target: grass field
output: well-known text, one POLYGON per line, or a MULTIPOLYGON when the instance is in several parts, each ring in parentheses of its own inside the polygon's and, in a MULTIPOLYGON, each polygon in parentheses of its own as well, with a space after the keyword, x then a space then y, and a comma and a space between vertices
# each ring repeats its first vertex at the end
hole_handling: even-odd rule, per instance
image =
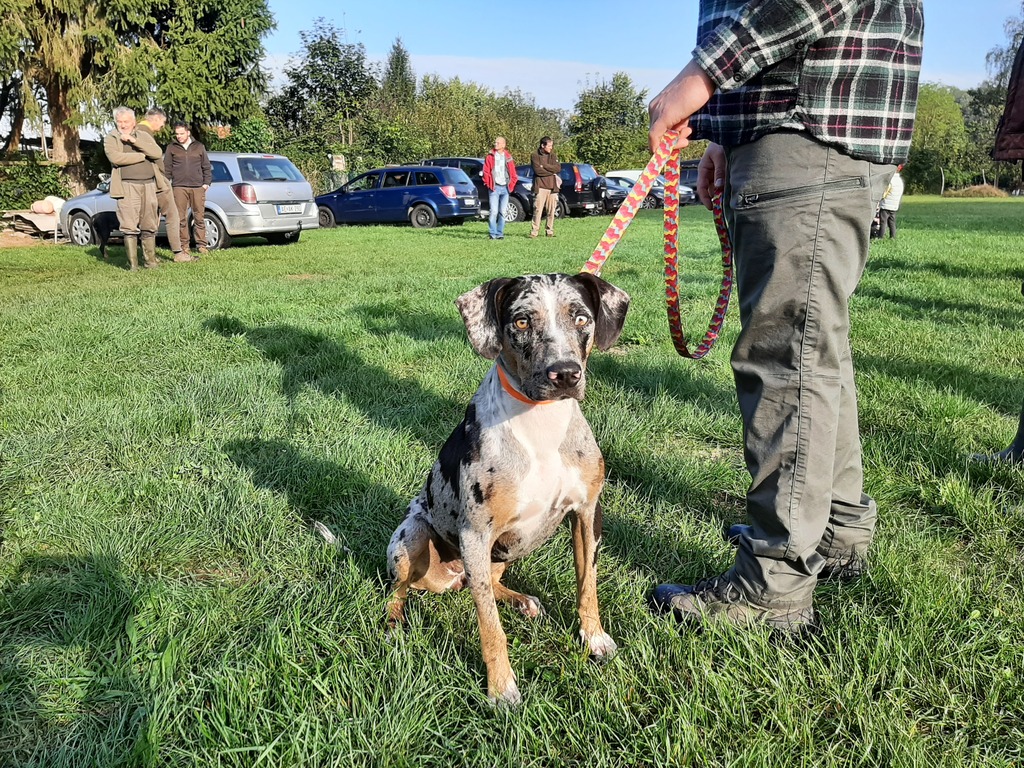
MULTIPOLYGON (((854 586, 822 586, 815 597, 823 632, 810 643, 779 642, 766 632, 714 628, 686 634, 646 613, 644 595, 659 580, 687 581, 724 570, 732 559, 721 526, 742 520, 746 483, 728 355, 739 322, 731 311, 721 346, 698 364, 674 356, 664 319, 658 211, 639 216, 603 273, 635 298, 620 345, 593 358, 586 412, 608 461, 604 544, 598 566, 604 624, 622 651, 603 668, 587 661, 578 645, 568 530, 509 571, 509 584, 540 597, 549 613, 537 622, 502 611, 524 704, 512 712, 487 705, 475 612, 468 592, 412 596, 409 632, 389 639, 382 629, 386 541, 490 363, 472 354, 452 301, 458 294, 494 276, 580 269, 609 219, 559 221, 556 240, 527 240, 528 224, 510 225, 505 241, 491 243, 481 222, 429 231, 379 227, 308 232, 295 246, 269 247, 256 240, 189 264, 130 274, 118 246, 106 264, 95 250, 49 245, 0 253, 0 765, 75 766, 906 766, 1021 765, 1024 751, 1024 470, 968 463, 970 453, 1004 448, 1013 435, 1024 391, 1024 202, 907 198, 898 241, 879 241, 851 309, 868 489, 880 504, 871 575, 854 586), (343 546, 330 548, 310 530, 316 520, 331 527, 343 546)), ((690 207, 683 212, 680 267, 687 328, 701 334, 716 295, 721 263, 709 213, 690 207)))

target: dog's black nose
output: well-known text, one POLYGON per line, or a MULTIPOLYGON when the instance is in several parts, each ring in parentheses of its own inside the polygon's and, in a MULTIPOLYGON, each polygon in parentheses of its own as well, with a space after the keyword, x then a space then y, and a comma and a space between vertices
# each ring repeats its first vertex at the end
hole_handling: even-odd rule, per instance
POLYGON ((582 377, 582 369, 581 365, 575 362, 559 362, 550 366, 545 370, 550 381, 559 387, 564 388, 572 387, 578 385, 582 377))

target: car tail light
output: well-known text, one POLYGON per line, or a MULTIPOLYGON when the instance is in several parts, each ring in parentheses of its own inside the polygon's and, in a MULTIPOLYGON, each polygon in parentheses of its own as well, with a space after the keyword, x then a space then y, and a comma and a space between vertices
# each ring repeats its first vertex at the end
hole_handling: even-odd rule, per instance
POLYGON ((257 204, 257 198, 255 189, 251 184, 245 183, 237 183, 230 186, 234 194, 241 202, 249 204, 257 204))
POLYGON ((583 192, 583 182, 578 166, 573 166, 575 178, 575 192, 583 192))
POLYGON ((447 198, 452 199, 456 199, 457 195, 456 190, 454 185, 440 185, 440 190, 447 198))

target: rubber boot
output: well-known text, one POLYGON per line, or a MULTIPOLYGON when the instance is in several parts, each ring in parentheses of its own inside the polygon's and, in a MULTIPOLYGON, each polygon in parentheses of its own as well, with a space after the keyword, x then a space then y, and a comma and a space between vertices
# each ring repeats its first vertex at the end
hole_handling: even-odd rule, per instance
POLYGON ((136 236, 132 235, 125 235, 124 240, 124 244, 128 259, 130 271, 135 272, 139 270, 138 259, 138 240, 136 236))
POLYGON ((140 236, 141 243, 145 261, 144 267, 148 268, 155 268, 161 266, 156 256, 155 234, 140 236))
POLYGON ((1016 435, 1011 445, 1002 451, 994 454, 974 454, 973 459, 977 461, 989 463, 1000 462, 1007 462, 1020 464, 1024 464, 1024 407, 1023 405, 1018 428, 1016 435))

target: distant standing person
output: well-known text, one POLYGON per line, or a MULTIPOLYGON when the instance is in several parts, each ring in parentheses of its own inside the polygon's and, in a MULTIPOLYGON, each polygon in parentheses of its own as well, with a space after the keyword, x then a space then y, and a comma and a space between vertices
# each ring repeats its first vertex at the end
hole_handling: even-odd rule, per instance
POLYGON ((195 240, 199 255, 208 255, 208 245, 206 237, 205 210, 206 192, 212 182, 212 168, 205 146, 192 138, 190 129, 183 121, 174 122, 174 140, 167 148, 164 158, 164 165, 167 176, 171 183, 173 196, 180 218, 180 235, 183 252, 189 256, 188 209, 192 210, 195 240))
POLYGON ((904 190, 904 183, 900 174, 904 165, 900 164, 894 173, 880 203, 880 225, 879 238, 884 238, 888 230, 890 240, 895 238, 897 233, 896 214, 900 207, 902 197, 904 190))
MULTIPOLYGON (((157 192, 158 215, 162 215, 165 219, 167 240, 173 254, 173 260, 180 263, 194 261, 193 257, 182 251, 179 218, 177 207, 173 199, 170 184, 166 183, 165 188, 157 192)), ((137 130, 144 131, 153 137, 163 129, 167 121, 165 110, 154 106, 147 110, 145 118, 137 123, 137 130)), ((163 163, 156 163, 156 170, 159 175, 164 175, 163 163)))
POLYGON ((534 194, 534 208, 530 238, 537 238, 542 214, 546 213, 546 236, 555 237, 553 228, 560 187, 560 177, 561 167, 558 157, 553 151, 553 140, 546 135, 540 141, 538 151, 531 156, 531 163, 534 174, 533 188, 534 194))
POLYGON ((499 135, 495 140, 493 149, 485 158, 483 170, 483 180, 489 191, 489 235, 492 240, 499 240, 504 238, 505 217, 508 201, 509 191, 514 188, 518 180, 514 161, 510 153, 506 151, 506 139, 499 135))
POLYGON ((116 127, 104 137, 103 145, 105 153, 112 166, 110 185, 110 197, 117 201, 117 215, 131 271, 138 271, 138 247, 141 242, 146 268, 159 267, 155 252, 155 235, 159 222, 157 191, 165 188, 167 182, 155 167, 162 154, 159 146, 149 133, 137 130, 135 112, 127 107, 121 106, 112 111, 116 127))

